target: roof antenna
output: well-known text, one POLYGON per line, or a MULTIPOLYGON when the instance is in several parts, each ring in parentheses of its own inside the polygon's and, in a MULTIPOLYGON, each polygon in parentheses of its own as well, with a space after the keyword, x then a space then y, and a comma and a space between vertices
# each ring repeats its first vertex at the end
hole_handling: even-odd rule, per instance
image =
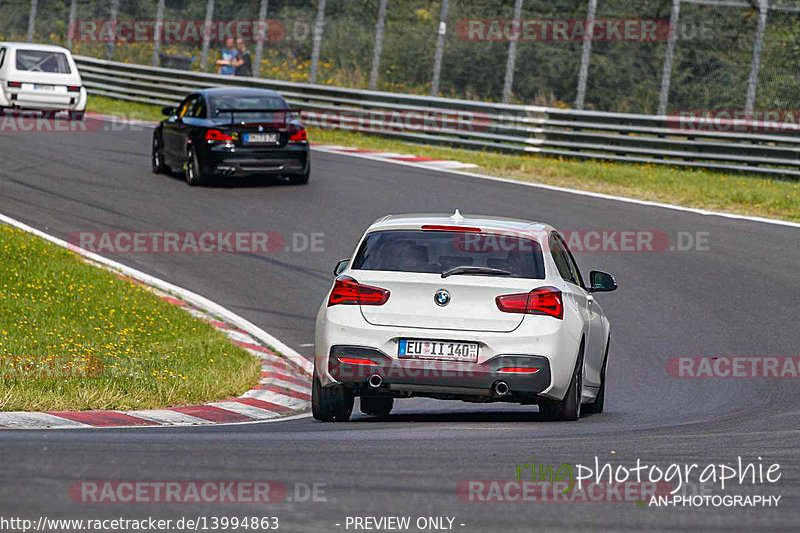
POLYGON ((464 220, 464 218, 461 214, 459 210, 460 209, 456 209, 454 214, 449 218, 455 222, 460 222, 464 220))

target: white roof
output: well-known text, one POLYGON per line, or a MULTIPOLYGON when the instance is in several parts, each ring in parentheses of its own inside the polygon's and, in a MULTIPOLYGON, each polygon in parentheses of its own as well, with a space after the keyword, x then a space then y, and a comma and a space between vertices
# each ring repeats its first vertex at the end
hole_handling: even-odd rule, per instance
POLYGON ((16 42, 0 42, 0 47, 5 47, 11 49, 21 49, 36 50, 58 52, 62 52, 68 54, 72 54, 69 50, 60 46, 36 43, 16 42))
POLYGON ((548 231, 553 228, 546 224, 520 219, 494 216, 461 214, 457 209, 456 212, 449 214, 432 214, 428 213, 388 215, 377 220, 369 227, 368 232, 392 229, 418 229, 423 225, 433 225, 478 227, 483 230, 506 231, 514 232, 519 231, 531 232, 542 231, 548 231))

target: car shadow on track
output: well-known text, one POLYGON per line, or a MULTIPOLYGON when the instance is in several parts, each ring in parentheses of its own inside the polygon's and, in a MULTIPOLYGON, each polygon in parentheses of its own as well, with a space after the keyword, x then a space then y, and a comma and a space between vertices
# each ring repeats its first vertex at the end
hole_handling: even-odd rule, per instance
MULTIPOLYGON (((530 412, 519 411, 513 412, 476 412, 472 411, 431 413, 402 413, 394 414, 384 417, 376 417, 354 414, 352 423, 379 423, 398 422, 432 423, 455 422, 490 423, 528 423, 532 422, 555 423, 533 408, 530 412)), ((580 420, 588 420, 592 418, 604 418, 600 415, 582 415, 580 420)))
MULTIPOLYGON (((230 177, 217 177, 209 178, 208 182, 200 186, 202 188, 218 188, 229 189, 246 188, 283 187, 297 187, 301 185, 291 183, 289 179, 278 176, 270 175, 255 176, 238 178, 230 177)), ((185 182, 185 178, 183 173, 178 171, 174 171, 164 175, 179 181, 185 182)))

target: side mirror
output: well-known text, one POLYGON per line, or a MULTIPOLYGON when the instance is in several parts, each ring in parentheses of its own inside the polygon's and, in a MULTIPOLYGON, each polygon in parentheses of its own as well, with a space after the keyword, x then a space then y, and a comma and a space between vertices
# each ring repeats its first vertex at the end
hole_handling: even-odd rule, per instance
POLYGON ((175 108, 171 106, 164 106, 166 107, 162 107, 161 111, 162 115, 166 116, 170 116, 174 114, 175 110, 175 108))
POLYGON ((333 270, 334 276, 338 276, 348 267, 350 260, 349 258, 339 260, 333 270))
POLYGON ((619 287, 612 275, 602 271, 590 271, 590 286, 588 290, 589 293, 598 292, 610 292, 615 290, 619 287))

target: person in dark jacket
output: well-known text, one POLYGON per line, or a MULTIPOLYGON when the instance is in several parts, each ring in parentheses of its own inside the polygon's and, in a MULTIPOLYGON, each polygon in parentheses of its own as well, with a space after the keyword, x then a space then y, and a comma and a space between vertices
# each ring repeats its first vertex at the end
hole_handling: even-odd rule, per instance
POLYGON ((250 55, 246 48, 245 43, 243 39, 238 39, 236 43, 237 47, 237 55, 233 63, 235 68, 235 76, 252 77, 252 60, 250 55))

